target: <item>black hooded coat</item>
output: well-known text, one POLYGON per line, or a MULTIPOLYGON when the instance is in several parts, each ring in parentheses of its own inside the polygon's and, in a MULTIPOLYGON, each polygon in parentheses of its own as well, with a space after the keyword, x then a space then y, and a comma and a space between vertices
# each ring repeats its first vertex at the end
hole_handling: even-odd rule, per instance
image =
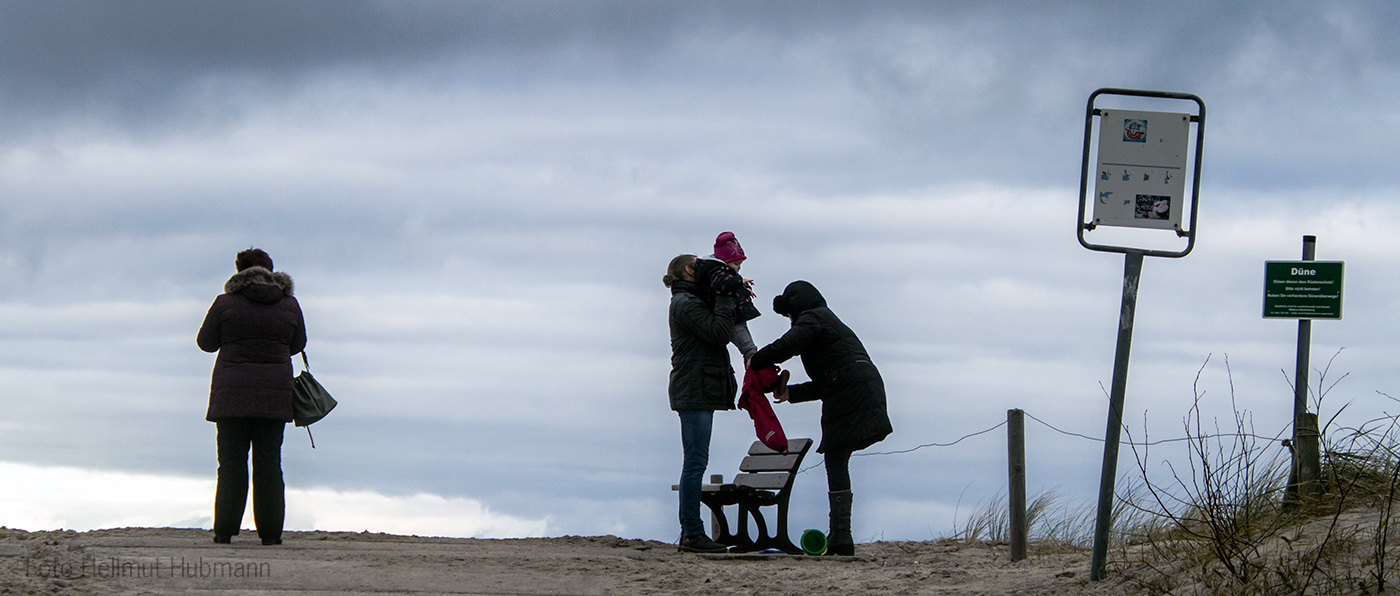
POLYGON ((858 451, 882 440, 893 431, 888 415, 883 381, 860 340, 827 306, 820 292, 807 281, 794 281, 774 301, 774 311, 791 319, 791 328, 781 337, 756 353, 749 364, 754 369, 784 362, 794 356, 800 356, 805 370, 811 381, 789 386, 789 401, 795 403, 820 399, 822 403, 821 423, 823 436, 818 452, 841 450, 858 451))
POLYGON ((234 418, 261 418, 292 422, 293 367, 290 357, 304 349, 307 339, 303 316, 293 292, 293 281, 287 274, 258 267, 249 267, 232 276, 225 285, 225 293, 215 299, 198 333, 197 345, 206 352, 219 352, 212 373, 210 399, 206 419, 213 422, 234 418))

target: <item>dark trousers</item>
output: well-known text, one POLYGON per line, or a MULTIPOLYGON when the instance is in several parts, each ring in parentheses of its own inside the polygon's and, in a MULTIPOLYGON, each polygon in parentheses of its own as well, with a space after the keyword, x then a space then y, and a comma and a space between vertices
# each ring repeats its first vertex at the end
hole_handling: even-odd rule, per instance
POLYGON ((252 455, 252 476, 254 521, 260 538, 265 542, 280 540, 285 516, 285 488, 281 467, 281 450, 285 423, 279 420, 250 418, 233 418, 217 422, 218 471, 213 530, 216 535, 229 536, 238 534, 246 505, 249 483, 248 465, 250 446, 252 455))
POLYGON ((852 486, 849 471, 849 462, 852 455, 851 450, 839 449, 829 449, 824 455, 824 461, 828 479, 828 487, 831 492, 851 490, 852 486))

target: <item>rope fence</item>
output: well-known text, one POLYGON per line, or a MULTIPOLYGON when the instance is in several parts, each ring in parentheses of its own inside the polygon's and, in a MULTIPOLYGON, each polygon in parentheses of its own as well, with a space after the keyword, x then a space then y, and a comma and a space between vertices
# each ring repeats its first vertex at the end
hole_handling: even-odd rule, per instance
MULTIPOLYGON (((1272 437, 1248 433, 1223 433, 1163 439, 1143 442, 1123 441, 1121 445, 1135 447, 1151 447, 1165 444, 1226 438, 1249 438, 1271 442, 1282 440, 1282 433, 1272 437)), ((970 433, 948 443, 927 443, 906 449, 880 452, 853 452, 852 457, 863 456, 884 456, 905 454, 931 447, 952 447, 968 439, 992 432, 1007 425, 1007 421, 1003 421, 985 429, 970 433)), ((1028 413, 1024 413, 1025 416, 1052 431, 1065 436, 1102 443, 1105 439, 1060 429, 1028 413)), ((798 471, 802 474, 821 465, 825 462, 819 462, 798 471)), ((1124 424, 1124 430, 1129 431, 1128 427, 1124 424)))

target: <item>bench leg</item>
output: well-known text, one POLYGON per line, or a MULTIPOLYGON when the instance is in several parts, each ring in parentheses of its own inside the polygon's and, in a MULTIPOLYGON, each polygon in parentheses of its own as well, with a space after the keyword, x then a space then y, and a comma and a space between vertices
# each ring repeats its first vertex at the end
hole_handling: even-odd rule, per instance
POLYGON ((710 510, 712 522, 711 527, 712 538, 715 542, 729 546, 733 546, 736 541, 736 537, 731 533, 722 505, 718 506, 710 503, 705 503, 710 510))
POLYGON ((734 545, 736 551, 747 552, 762 550, 767 539, 767 523, 759 510, 741 503, 738 507, 738 520, 739 526, 737 539, 734 545), (759 534, 754 538, 750 538, 748 533, 749 519, 753 520, 759 534))
POLYGON ((740 505, 741 514, 750 516, 754 519, 761 535, 751 544, 754 550, 775 549, 791 554, 802 554, 801 548, 792 543, 789 536, 787 516, 788 512, 788 504, 785 500, 777 503, 770 503, 759 505, 740 505), (770 533, 762 510, 766 507, 776 507, 776 523, 775 531, 770 533))
POLYGON ((791 542, 788 526, 788 503, 786 499, 777 504, 777 531, 775 535, 772 548, 776 548, 790 554, 802 554, 802 549, 791 542))

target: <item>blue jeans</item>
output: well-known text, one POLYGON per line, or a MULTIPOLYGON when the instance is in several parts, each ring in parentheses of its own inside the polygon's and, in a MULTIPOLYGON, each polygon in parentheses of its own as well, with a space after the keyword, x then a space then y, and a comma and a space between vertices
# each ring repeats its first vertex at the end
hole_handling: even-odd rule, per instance
POLYGON ((708 457, 713 425, 713 411, 679 411, 683 452, 682 472, 679 485, 679 519, 683 536, 692 536, 706 533, 700 513, 702 480, 708 463, 708 457))

